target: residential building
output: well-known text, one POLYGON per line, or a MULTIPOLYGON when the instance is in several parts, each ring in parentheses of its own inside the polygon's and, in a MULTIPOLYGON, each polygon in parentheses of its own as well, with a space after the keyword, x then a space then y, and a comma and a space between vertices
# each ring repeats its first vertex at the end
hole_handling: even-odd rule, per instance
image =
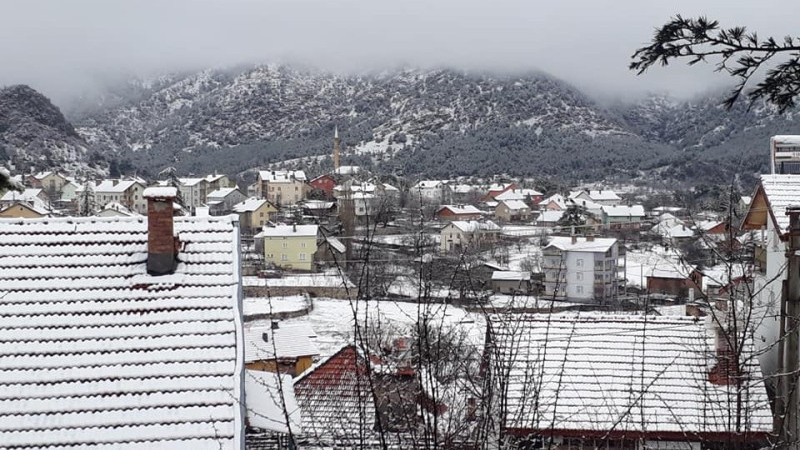
POLYGON ((0 416, 6 418, 0 446, 20 448, 77 448, 244 449, 246 412, 255 406, 244 402, 244 358, 242 329, 238 226, 230 217, 173 219, 173 202, 177 191, 162 188, 143 193, 152 200, 148 221, 137 218, 96 218, 0 219, 0 254, 9 256, 0 271, 0 296, 3 300, 0 328, 4 337, 15 342, 0 348, 0 359, 6 363, 6 370, 0 370, 0 390, 14 394, 0 403, 0 416))
POLYGON ((96 216, 101 217, 127 217, 140 216, 136 213, 127 208, 123 205, 117 202, 110 202, 105 205, 101 211, 96 214, 96 216))
POLYGON ((546 227, 552 227, 556 226, 565 213, 565 210, 548 210, 546 209, 539 213, 534 222, 537 226, 546 227))
POLYGON ((34 188, 42 188, 51 198, 56 199, 60 197, 63 186, 69 182, 67 177, 57 172, 51 171, 45 171, 29 176, 28 181, 30 186, 34 188))
POLYGON ((47 209, 34 203, 30 203, 22 201, 18 201, 10 204, 4 207, 0 207, 0 217, 5 218, 41 218, 49 215, 50 211, 47 209))
POLYGON ((676 260, 675 264, 668 267, 654 267, 648 270, 646 277, 646 285, 648 294, 660 294, 672 296, 682 300, 692 300, 701 298, 703 294, 703 275, 696 267, 686 266, 676 260))
POLYGON ((299 323, 289 324, 278 321, 263 324, 252 323, 245 326, 245 361, 246 369, 287 374, 294 377, 299 375, 312 366, 314 358, 319 357, 319 350, 311 339, 317 337, 309 323, 299 323))
POLYGON ((742 443, 742 448, 758 448, 772 432, 772 414, 762 374, 754 358, 755 352, 752 340, 747 339, 740 350, 742 366, 733 365, 726 341, 712 320, 681 316, 617 315, 606 313, 564 313, 560 314, 498 314, 489 316, 486 341, 491 344, 489 383, 503 398, 497 401, 504 406, 505 419, 500 438, 514 448, 554 448, 568 450, 599 449, 683 449, 730 448, 732 442, 742 443), (531 380, 536 380, 535 392, 531 391, 531 380))
POLYGON ((498 195, 494 196, 494 200, 498 201, 511 200, 517 200, 525 202, 529 207, 534 208, 543 200, 543 194, 533 189, 525 188, 514 188, 512 189, 508 189, 498 195))
POLYGON ((239 204, 247 198, 238 188, 232 187, 234 188, 221 188, 207 194, 206 199, 206 203, 210 210, 210 215, 223 215, 232 212, 234 205, 239 204))
POLYGON ((440 250, 442 253, 453 252, 460 252, 468 250, 478 250, 497 241, 499 237, 500 227, 493 222, 488 221, 454 221, 445 226, 440 233, 440 250))
POLYGON ((616 230, 636 230, 640 229, 645 218, 645 211, 642 205, 627 206, 622 205, 618 206, 602 206, 600 210, 601 220, 604 228, 616 230))
POLYGON ((480 191, 478 187, 466 184, 447 184, 445 190, 445 201, 455 204, 469 204, 478 202, 481 197, 480 191))
MULTIPOLYGON (((191 177, 193 178, 179 178, 179 188, 181 199, 184 205, 189 211, 193 213, 197 207, 203 206, 206 202, 206 196, 209 191, 208 180, 204 178, 191 177)), ((166 185, 166 181, 160 183, 166 185)))
POLYGON ((777 342, 782 338, 779 334, 780 307, 783 281, 787 279, 786 239, 788 238, 789 225, 788 207, 797 205, 800 194, 800 175, 782 174, 762 175, 742 224, 743 229, 752 231, 755 236, 754 258, 756 263, 752 291, 754 295, 753 304, 762 306, 754 311, 754 323, 759 324, 757 331, 757 339, 762 339, 764 352, 760 359, 766 376, 773 375, 778 369, 777 342))
POLYGON ((486 194, 483 199, 485 201, 490 199, 495 200, 497 196, 509 190, 513 190, 518 188, 516 184, 512 183, 493 183, 486 188, 486 194))
POLYGON ((409 191, 409 198, 420 203, 433 204, 440 204, 444 202, 446 198, 448 181, 439 180, 421 180, 411 187, 409 191))
POLYGON ((146 185, 145 181, 140 179, 107 179, 102 181, 94 187, 94 193, 95 203, 101 207, 110 202, 116 202, 139 214, 147 214, 147 201, 143 195, 146 185))
POLYGON ((563 211, 567 209, 568 205, 570 199, 560 194, 553 194, 553 195, 542 200, 539 204, 539 210, 559 210, 563 211))
POLYGON ((495 210, 495 217, 499 220, 505 222, 526 222, 530 220, 531 209, 523 200, 500 200, 495 210))
POLYGON ((249 198, 231 207, 233 212, 239 214, 239 220, 243 234, 251 235, 258 232, 270 221, 274 221, 277 215, 278 209, 266 199, 254 198, 249 198))
POLYGON ((622 203, 622 198, 617 195, 613 190, 600 190, 584 190, 574 191, 570 193, 569 198, 573 200, 584 200, 605 206, 616 206, 622 203))
POLYGON ((491 278, 491 286, 494 291, 505 294, 528 294, 531 289, 531 273, 526 271, 493 271, 491 278))
POLYGON ((463 221, 478 220, 482 218, 483 212, 473 205, 457 204, 459 205, 443 205, 435 213, 437 219, 451 221, 458 220, 463 221))
POLYGON ((46 192, 40 188, 27 188, 20 192, 12 190, 5 192, 0 199, 0 209, 9 207, 18 204, 24 204, 34 210, 39 212, 46 211, 49 213, 49 201, 46 192))
POLYGON ((265 262, 280 267, 294 270, 311 271, 314 267, 314 256, 317 250, 318 225, 280 225, 273 227, 266 227, 256 237, 264 239, 265 262))
POLYGON ((603 303, 616 297, 618 281, 617 277, 619 253, 617 240, 613 238, 602 238, 591 236, 582 237, 574 236, 555 236, 543 250, 543 263, 545 296, 572 301, 603 303))
POLYGON ((269 201, 278 206, 293 205, 300 202, 305 198, 307 177, 303 171, 271 170, 263 170, 259 171, 258 180, 256 185, 257 191, 257 196, 268 199, 269 201))
POLYGON ((332 199, 334 195, 334 189, 337 183, 335 178, 329 174, 324 174, 311 180, 309 183, 311 190, 316 190, 323 194, 326 199, 332 199))

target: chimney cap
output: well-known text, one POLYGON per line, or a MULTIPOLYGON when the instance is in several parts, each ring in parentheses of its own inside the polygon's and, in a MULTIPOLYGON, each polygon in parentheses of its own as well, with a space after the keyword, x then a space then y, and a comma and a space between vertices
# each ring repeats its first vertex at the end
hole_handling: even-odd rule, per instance
POLYGON ((173 199, 177 198, 177 188, 169 186, 155 186, 146 188, 142 194, 144 198, 149 199, 157 199, 159 198, 168 199, 166 198, 173 199))

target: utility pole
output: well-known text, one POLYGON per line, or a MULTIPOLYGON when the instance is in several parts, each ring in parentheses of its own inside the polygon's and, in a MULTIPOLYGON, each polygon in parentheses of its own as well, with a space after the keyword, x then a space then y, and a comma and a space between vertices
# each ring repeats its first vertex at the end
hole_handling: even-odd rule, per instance
POLYGON ((800 336, 799 332, 800 318, 800 257, 797 253, 800 249, 800 206, 792 206, 787 208, 786 214, 790 217, 789 230, 787 234, 787 292, 785 296, 786 302, 786 342, 784 348, 784 382, 781 387, 785 390, 785 405, 786 448, 797 449, 800 442, 800 427, 798 421, 798 410, 800 406, 798 389, 798 373, 800 373, 800 336))

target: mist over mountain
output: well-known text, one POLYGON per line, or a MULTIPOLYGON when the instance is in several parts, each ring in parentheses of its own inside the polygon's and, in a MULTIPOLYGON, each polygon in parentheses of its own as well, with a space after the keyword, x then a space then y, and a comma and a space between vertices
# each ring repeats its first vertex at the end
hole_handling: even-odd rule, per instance
MULTIPOLYGON (((728 179, 734 172, 749 177, 767 167, 767 139, 774 134, 800 133, 791 113, 780 115, 770 106, 738 104, 731 111, 719 106, 723 93, 682 101, 654 95, 634 104, 601 105, 574 87, 543 73, 507 76, 449 70, 395 70, 365 75, 341 75, 280 65, 269 65, 166 75, 146 80, 132 79, 83 104, 69 109, 74 131, 67 124, 23 134, 15 131, 13 139, 3 138, 8 158, 23 152, 29 160, 45 162, 47 149, 60 161, 86 163, 99 157, 151 175, 169 164, 188 174, 220 170, 235 175, 257 166, 284 162, 319 172, 329 169, 333 129, 338 125, 345 149, 344 162, 371 166, 382 172, 429 177, 505 174, 523 176, 551 176, 573 180, 623 179, 652 176, 690 182, 728 179)), ((23 114, 25 104, 0 102, 0 118, 11 116, 42 124, 33 114, 23 114)))

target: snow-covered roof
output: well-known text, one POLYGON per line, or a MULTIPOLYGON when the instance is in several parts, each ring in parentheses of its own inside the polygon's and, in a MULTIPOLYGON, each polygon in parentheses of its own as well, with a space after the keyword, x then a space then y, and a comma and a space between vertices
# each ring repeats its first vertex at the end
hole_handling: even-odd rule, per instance
POLYGON ((778 226, 782 232, 787 230, 789 225, 789 217, 786 213, 786 209, 790 206, 800 206, 800 175, 776 174, 761 175, 761 183, 770 205, 773 215, 778 226))
POLYGON ((543 201, 539 204, 546 205, 552 202, 556 204, 559 208, 563 209, 567 209, 567 198, 560 194, 555 194, 542 200, 543 201))
POLYGON ((213 199, 223 199, 234 192, 238 191, 238 188, 235 187, 231 188, 221 188, 214 191, 208 194, 207 195, 207 200, 211 201, 213 199))
POLYGON ((776 135, 770 138, 778 144, 793 145, 800 145, 800 135, 776 135))
POLYGON ((310 236, 317 236, 318 230, 318 225, 278 225, 274 227, 264 227, 261 233, 260 232, 261 237, 273 237, 310 236))
POLYGON ((438 213, 445 209, 449 210, 454 214, 458 215, 463 214, 470 214, 468 215, 477 214, 482 214, 482 211, 476 207, 472 205, 444 205, 439 208, 438 213))
POLYGON ((286 358, 294 359, 304 356, 310 356, 319 355, 319 350, 310 338, 317 337, 309 323, 295 323, 291 324, 276 322, 278 327, 274 329, 269 325, 245 325, 245 362, 261 361, 286 358))
POLYGON ((491 280, 496 281, 528 281, 531 277, 531 273, 527 271, 494 271, 492 275, 491 280))
POLYGON ((691 228, 686 226, 683 224, 678 224, 666 230, 665 237, 672 238, 688 238, 694 236, 694 232, 691 228))
POLYGON ((611 190, 580 190, 578 191, 574 191, 570 193, 569 197, 574 199, 584 193, 588 194, 589 198, 594 201, 619 201, 623 200, 613 191, 611 190))
POLYGON ((545 210, 540 213, 536 220, 537 222, 550 223, 555 223, 562 218, 566 211, 560 210, 545 210))
POLYGON ((583 314, 493 315, 489 317, 494 348, 492 365, 501 373, 511 373, 506 378, 507 428, 526 430, 546 429, 558 436, 559 431, 608 433, 642 432, 654 437, 664 433, 703 439, 703 433, 771 432, 772 423, 771 411, 757 359, 752 357, 752 341, 743 347, 744 386, 712 384, 709 374, 718 364, 715 337, 704 322, 693 317, 583 314), (741 410, 747 411, 747 421, 737 422, 737 393, 741 395, 741 410), (531 392, 531 380, 536 380, 536 393, 531 392))
POLYGON ((46 216, 52 212, 44 206, 42 202, 11 202, 7 207, 0 206, 0 213, 5 213, 15 208, 26 208, 35 213, 41 216, 46 216))
POLYGON ((295 398, 292 376, 254 370, 245 370, 245 393, 248 424, 253 427, 285 434, 289 432, 286 421, 286 417, 284 413, 288 413, 292 433, 302 434, 302 418, 300 409, 295 398))
POLYGON ((448 187, 453 193, 460 194, 468 194, 477 191, 477 187, 471 185, 463 184, 455 184, 448 187))
POLYGON ((555 247, 563 251, 592 252, 607 252, 618 240, 614 238, 603 238, 595 237, 590 240, 585 237, 575 237, 573 242, 573 236, 554 236, 546 247, 555 247))
POLYGON ((279 278, 267 278, 247 277, 243 279, 244 286, 286 287, 346 287, 351 288, 355 286, 348 278, 342 275, 322 273, 315 273, 313 274, 297 274, 289 275, 279 278))
POLYGON ((495 196, 494 199, 498 201, 511 200, 522 200, 526 197, 520 190, 516 189, 510 189, 495 196))
POLYGON ((86 218, 0 220, 3 237, 0 241, 0 349, 0 392, 6 393, 0 403, 0 416, 4 417, 0 445, 18 448, 60 448, 97 447, 126 449, 141 448, 169 449, 173 448, 226 449, 239 448, 244 426, 239 407, 242 359, 237 357, 237 337, 241 314, 239 310, 238 227, 229 217, 199 219, 175 218, 175 232, 182 244, 175 273, 151 277, 146 270, 148 235, 146 218, 86 218))
POLYGON ((352 175, 361 172, 361 167, 359 166, 348 165, 344 165, 335 170, 334 173, 341 175, 352 175))
POLYGON ((237 204, 232 207, 233 211, 238 213, 251 212, 255 211, 260 208, 266 203, 269 202, 265 199, 251 197, 237 204))
POLYGON ((306 181, 306 174, 301 170, 294 171, 288 170, 261 170, 259 173, 259 179, 265 181, 281 183, 296 181, 306 181))
POLYGON ((472 233, 482 231, 482 232, 495 231, 499 231, 501 228, 496 224, 492 221, 486 220, 488 221, 454 221, 449 224, 466 233, 472 233))
POLYGON ((126 207, 118 202, 108 202, 103 208, 103 210, 108 210, 113 211, 117 213, 122 216, 132 216, 137 214, 131 212, 129 208, 126 207))
POLYGON ((106 179, 97 184, 94 188, 95 192, 100 193, 123 193, 132 187, 137 184, 143 185, 140 181, 136 180, 118 180, 106 179))
POLYGON ((29 202, 42 201, 40 196, 44 190, 37 188, 27 188, 22 192, 12 190, 7 192, 0 198, 0 202, 11 202, 20 201, 29 202))
POLYGON ((332 237, 327 237, 326 242, 335 250, 340 253, 344 253, 346 251, 346 247, 338 238, 332 237))
POLYGON ((504 200, 500 202, 500 203, 505 205, 508 209, 514 211, 518 211, 526 209, 530 209, 527 204, 520 200, 504 200))
MULTIPOLYGON (((184 186, 189 187, 196 185, 202 182, 207 182, 209 181, 205 178, 199 178, 194 177, 190 178, 179 178, 179 182, 184 186)), ((166 181, 163 183, 167 183, 166 181)))
POLYGON ((303 208, 311 210, 326 210, 330 209, 334 206, 334 202, 318 200, 307 200, 302 204, 303 208))
POLYGON ((305 433, 316 440, 323 441, 345 448, 355 448, 377 438, 374 428, 376 417, 376 409, 369 388, 370 384, 366 365, 363 358, 353 345, 343 348, 328 358, 320 362, 296 379, 294 386, 296 398, 302 412, 303 426, 305 433))
POLYGON ((643 205, 637 205, 629 206, 622 205, 618 206, 602 206, 602 210, 607 216, 612 217, 637 217, 641 218, 645 216, 645 211, 643 205))
POLYGON ((421 180, 410 189, 429 189, 438 188, 442 186, 445 182, 441 180, 421 180))

